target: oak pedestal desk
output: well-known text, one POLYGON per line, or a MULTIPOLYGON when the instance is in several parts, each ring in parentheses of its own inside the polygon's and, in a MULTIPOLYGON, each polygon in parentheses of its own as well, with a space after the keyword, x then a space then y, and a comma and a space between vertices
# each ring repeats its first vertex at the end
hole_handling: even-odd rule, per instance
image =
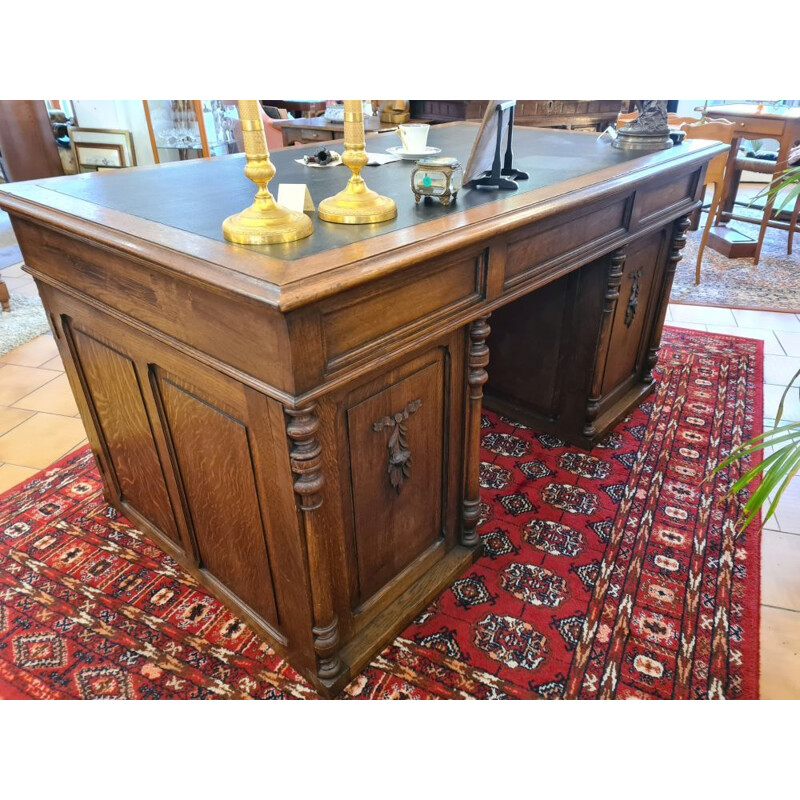
MULTIPOLYGON (((647 156, 616 151, 586 134, 519 128, 514 135, 516 161, 532 176, 512 194, 462 190, 453 206, 414 202, 410 187, 411 162, 398 162, 364 171, 369 187, 395 198, 400 213, 394 222, 346 227, 314 220, 314 236, 291 244, 248 249, 223 242, 220 225, 225 217, 249 205, 254 193, 241 155, 2 186, 0 205, 10 213, 27 269, 35 277, 104 482, 105 497, 275 647, 324 695, 333 696, 415 615, 468 566, 479 550, 481 405, 486 404, 587 447, 596 442, 650 390, 671 283, 690 214, 700 202, 705 164, 725 147, 699 140, 647 156)), ((315 203, 341 189, 349 175, 343 166, 316 171, 294 163, 303 150, 273 153, 278 182, 307 182, 315 203)), ((459 122, 431 129, 431 143, 465 163, 478 126, 459 122)), ((371 138, 371 149, 399 144, 394 133, 371 138)))

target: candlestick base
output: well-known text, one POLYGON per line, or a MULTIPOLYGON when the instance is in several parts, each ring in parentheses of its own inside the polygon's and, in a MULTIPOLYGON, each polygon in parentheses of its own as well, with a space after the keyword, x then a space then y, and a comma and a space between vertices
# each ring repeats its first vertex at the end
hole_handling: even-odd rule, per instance
POLYGON ((313 228, 311 219, 303 213, 292 211, 279 205, 272 200, 257 202, 250 207, 225 219, 222 227, 225 238, 233 243, 248 245, 260 245, 291 242, 311 235, 313 228))
POLYGON ((395 218, 397 214, 396 204, 391 198, 380 195, 372 190, 368 189, 360 177, 353 177, 348 183, 347 187, 339 193, 320 202, 318 208, 318 212, 320 219, 330 222, 345 224, 361 224, 381 222, 395 218))

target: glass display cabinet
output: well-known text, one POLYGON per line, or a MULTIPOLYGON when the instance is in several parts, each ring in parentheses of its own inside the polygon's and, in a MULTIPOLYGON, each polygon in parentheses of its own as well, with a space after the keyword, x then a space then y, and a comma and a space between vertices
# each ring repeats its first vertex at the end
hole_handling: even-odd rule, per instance
POLYGON ((156 163, 160 163, 229 154, 243 151, 241 128, 236 101, 232 100, 144 100, 143 104, 153 151, 156 163))

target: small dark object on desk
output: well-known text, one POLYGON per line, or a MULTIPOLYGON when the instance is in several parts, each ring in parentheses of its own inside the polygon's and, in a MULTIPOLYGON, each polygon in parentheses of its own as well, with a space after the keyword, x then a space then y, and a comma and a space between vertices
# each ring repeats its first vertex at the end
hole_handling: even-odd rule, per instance
POLYGON ((682 130, 672 130, 669 132, 669 136, 672 141, 673 145, 678 145, 682 143, 686 136, 686 132, 682 130))
POLYGON ((326 148, 323 148, 313 155, 305 156, 306 163, 313 163, 323 165, 329 164, 333 159, 333 155, 330 150, 326 148))

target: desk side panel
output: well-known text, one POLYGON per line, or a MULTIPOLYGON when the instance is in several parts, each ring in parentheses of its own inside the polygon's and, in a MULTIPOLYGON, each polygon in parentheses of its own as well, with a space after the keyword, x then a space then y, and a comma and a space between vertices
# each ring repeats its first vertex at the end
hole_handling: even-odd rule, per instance
POLYGON ((285 320, 278 312, 262 303, 196 282, 192 282, 148 263, 120 253, 100 243, 93 242, 14 216, 14 229, 27 266, 39 278, 99 308, 114 310, 131 321, 150 328, 191 349, 209 363, 237 370, 285 392, 294 390, 285 320))

